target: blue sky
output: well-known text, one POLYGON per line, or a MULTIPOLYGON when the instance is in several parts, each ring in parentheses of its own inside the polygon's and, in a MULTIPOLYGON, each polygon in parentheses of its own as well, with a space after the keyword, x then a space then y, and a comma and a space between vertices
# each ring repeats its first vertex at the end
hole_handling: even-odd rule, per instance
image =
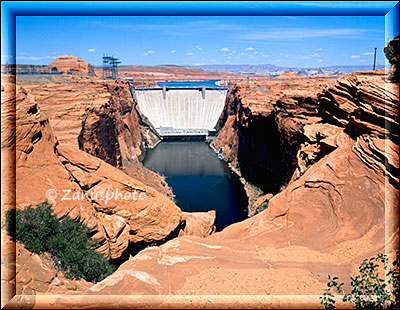
POLYGON ((130 16, 117 16, 113 17, 101 16, 18 16, 16 22, 17 50, 16 48, 17 63, 48 64, 60 55, 68 54, 80 57, 94 65, 101 65, 103 53, 109 53, 121 59, 123 65, 156 65, 165 64, 188 65, 213 64, 271 64, 290 67, 319 67, 335 65, 372 65, 374 47, 377 47, 377 64, 384 64, 385 25, 384 16, 336 16, 312 17, 290 16, 285 17, 271 16, 130 16))

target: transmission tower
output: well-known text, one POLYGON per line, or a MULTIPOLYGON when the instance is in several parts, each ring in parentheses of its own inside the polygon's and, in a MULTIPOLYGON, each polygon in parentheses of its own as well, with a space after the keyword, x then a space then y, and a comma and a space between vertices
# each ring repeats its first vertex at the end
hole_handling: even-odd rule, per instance
POLYGON ((118 75, 118 64, 120 64, 121 63, 118 58, 115 57, 111 55, 104 54, 103 57, 103 79, 116 79, 118 75))

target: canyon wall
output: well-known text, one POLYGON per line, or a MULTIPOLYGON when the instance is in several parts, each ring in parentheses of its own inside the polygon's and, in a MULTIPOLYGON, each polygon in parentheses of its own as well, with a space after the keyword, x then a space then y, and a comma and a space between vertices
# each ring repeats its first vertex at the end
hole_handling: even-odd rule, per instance
MULTIPOLYGON (((384 74, 367 72, 349 75, 336 80, 323 81, 324 85, 317 91, 315 80, 311 79, 307 82, 313 90, 309 96, 300 96, 293 88, 289 90, 294 96, 271 101, 263 95, 251 102, 248 96, 246 106, 238 96, 232 102, 241 102, 241 106, 233 104, 227 109, 239 111, 239 116, 227 113, 225 126, 221 131, 216 143, 217 148, 224 146, 223 155, 233 163, 240 162, 240 131, 248 127, 247 123, 255 124, 268 140, 271 129, 260 123, 263 119, 268 124, 275 123, 278 128, 279 146, 298 129, 301 141, 294 135, 294 142, 286 148, 293 147, 294 154, 291 171, 295 171, 301 167, 301 161, 297 162, 297 157, 303 159, 308 155, 312 160, 296 174, 287 177, 288 181, 284 189, 269 200, 267 209, 242 222, 234 224, 204 239, 191 236, 180 237, 157 247, 147 248, 121 266, 114 274, 87 290, 88 298, 94 301, 102 295, 144 294, 159 295, 169 294, 190 295, 231 295, 231 301, 227 303, 233 306, 238 299, 233 295, 249 295, 247 301, 260 300, 258 295, 308 295, 310 304, 319 305, 319 296, 326 287, 328 274, 338 276, 345 284, 345 291, 350 288, 349 277, 357 274, 359 264, 363 259, 384 252, 391 254, 398 246, 398 146, 398 84, 386 83, 384 74), (277 122, 285 126, 279 129, 277 122), (286 132, 286 138, 279 135, 286 132)), ((160 307, 167 299, 160 296, 155 302, 160 307)), ((274 299, 269 301, 275 305, 278 301, 274 299)), ((266 89, 272 85, 259 85, 266 89)))
MULTIPOLYGON (((187 301, 195 295, 208 295, 210 300, 218 300, 215 295, 229 295, 228 305, 235 306, 235 302, 257 301, 251 305, 264 306, 259 296, 268 294, 271 305, 278 306, 282 296, 307 295, 311 305, 319 306, 319 297, 326 286, 328 274, 339 276, 347 291, 350 287, 348 277, 357 274, 360 261, 381 252, 391 253, 398 247, 399 123, 399 84, 386 82, 384 72, 360 72, 335 79, 323 78, 252 81, 250 94, 246 93, 246 83, 239 83, 234 87, 218 125, 222 128, 213 145, 243 180, 259 188, 253 207, 267 206, 263 211, 244 221, 227 227, 221 232, 212 234, 214 213, 184 213, 163 193, 161 181, 153 182, 143 168, 135 164, 143 154, 142 146, 157 143, 157 138, 129 97, 129 90, 123 82, 100 81, 90 77, 65 76, 45 77, 25 77, 17 81, 16 93, 11 92, 13 81, 2 81, 2 168, 9 183, 15 185, 16 208, 45 201, 48 188, 57 189, 59 198, 65 190, 88 194, 103 190, 145 193, 146 199, 129 202, 90 200, 52 201, 57 216, 67 215, 88 225, 100 242, 98 250, 116 261, 129 252, 116 272, 97 284, 83 282, 70 284, 47 264, 45 257, 37 257, 25 252, 21 247, 5 253, 19 254, 17 261, 17 291, 26 294, 77 292, 85 296, 54 296, 53 303, 68 308, 77 304, 88 307, 120 305, 125 301, 163 307, 168 298, 161 295, 189 295, 187 301), (151 302, 143 296, 136 300, 124 295, 151 295, 151 302), (13 166, 17 176, 12 176, 13 166)), ((13 281, 11 259, 2 256, 9 281, 13 281)), ((5 210, 15 207, 11 198, 2 203, 2 225, 5 210)), ((11 243, 10 239, 2 230, 2 242, 11 243)), ((12 186, 5 184, 9 194, 14 194, 12 186)))
MULTIPOLYGON (((179 226, 182 217, 180 209, 167 197, 141 182, 127 175, 117 168, 69 143, 59 141, 57 134, 61 136, 67 126, 67 122, 54 131, 46 114, 41 108, 44 101, 39 101, 23 87, 17 87, 16 106, 16 129, 15 134, 16 156, 16 208, 22 208, 31 204, 37 204, 48 199, 47 191, 52 190, 58 195, 53 201, 49 201, 58 216, 68 215, 86 224, 100 242, 100 246, 98 250, 113 259, 120 257, 130 242, 149 242, 161 240, 167 236, 179 226), (99 197, 94 197, 91 193, 106 191, 115 193, 117 189, 121 192, 142 193, 145 198, 133 200, 115 199, 108 201, 99 197), (75 193, 88 195, 80 199, 72 199, 75 193), (72 193, 64 200, 68 192, 72 193)), ((6 106, 14 104, 12 99, 2 103, 6 106)), ((11 140, 13 132, 9 133, 11 140)))
POLYGON ((60 271, 55 269, 45 255, 32 255, 18 242, 17 248, 4 230, 5 211, 15 208, 22 209, 29 205, 35 205, 47 200, 58 217, 68 216, 88 226, 91 231, 91 236, 99 241, 97 250, 117 264, 127 259, 148 245, 160 244, 181 234, 206 236, 214 231, 215 213, 205 214, 184 214, 168 196, 170 190, 162 177, 143 167, 139 161, 145 145, 154 145, 158 138, 141 118, 125 84, 117 81, 101 81, 91 77, 67 76, 35 76, 15 81, 15 76, 3 75, 2 80, 2 174, 2 239, 3 248, 2 257, 5 266, 7 281, 16 281, 16 289, 19 294, 59 293, 65 290, 73 295, 92 285, 84 281, 67 280, 60 271))
POLYGON ((297 153, 301 145, 307 139, 303 133, 304 126, 322 121, 318 111, 317 95, 325 86, 334 83, 334 79, 323 77, 319 78, 295 79, 291 80, 269 79, 251 81, 251 92, 246 91, 246 82, 240 82, 232 86, 230 97, 226 104, 225 111, 221 118, 221 123, 225 120, 225 124, 221 129, 213 145, 216 150, 221 150, 221 155, 243 179, 249 198, 249 215, 254 214, 255 210, 260 203, 256 203, 257 197, 264 192, 273 194, 277 193, 287 185, 297 167, 297 153))
POLYGON ((172 197, 172 191, 167 185, 163 177, 143 167, 140 161, 143 157, 146 147, 152 147, 160 141, 156 132, 145 122, 136 108, 137 103, 133 101, 128 85, 124 81, 102 80, 93 77, 60 75, 62 76, 18 76, 17 86, 22 86, 40 103, 41 109, 48 117, 51 126, 60 143, 81 149, 124 171, 131 176, 143 182, 172 197))

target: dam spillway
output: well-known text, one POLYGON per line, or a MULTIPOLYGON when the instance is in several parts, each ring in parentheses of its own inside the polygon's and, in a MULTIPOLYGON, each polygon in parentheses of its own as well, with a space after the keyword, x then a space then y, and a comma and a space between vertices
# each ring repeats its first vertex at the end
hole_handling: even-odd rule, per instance
POLYGON ((211 131, 215 130, 215 126, 223 110, 228 89, 215 87, 180 88, 178 87, 168 88, 164 86, 159 88, 143 88, 134 90, 140 111, 148 119, 158 132, 162 136, 206 135, 211 131))

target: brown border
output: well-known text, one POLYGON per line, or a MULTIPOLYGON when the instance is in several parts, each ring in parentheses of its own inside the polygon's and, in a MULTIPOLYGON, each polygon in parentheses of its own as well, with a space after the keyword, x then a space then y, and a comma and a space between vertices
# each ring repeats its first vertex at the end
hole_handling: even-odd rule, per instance
MULTIPOLYGON (((16 271, 16 244, 8 242, 4 245, 3 241, 6 236, 3 227, 5 221, 4 214, 4 210, 15 208, 16 202, 16 193, 15 189, 16 181, 15 159, 16 154, 15 150, 16 140, 15 132, 16 118, 16 108, 4 110, 4 108, 2 104, 1 121, 2 130, 1 135, 1 220, 1 304, 2 308, 6 303, 6 301, 11 300, 16 293, 16 281, 15 277, 16 271), (5 138, 11 138, 7 142, 5 138)), ((9 95, 13 102, 14 108, 16 99, 16 75, 7 75, 3 78, 3 73, 1 77, 10 82, 12 87, 9 95)))

